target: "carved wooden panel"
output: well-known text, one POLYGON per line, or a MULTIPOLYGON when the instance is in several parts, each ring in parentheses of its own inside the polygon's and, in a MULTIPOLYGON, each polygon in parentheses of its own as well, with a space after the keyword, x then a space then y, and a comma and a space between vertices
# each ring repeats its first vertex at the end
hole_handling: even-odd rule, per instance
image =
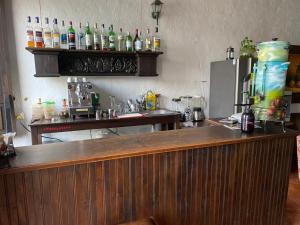
POLYGON ((288 182, 294 138, 290 137, 264 139, 236 144, 196 149, 190 149, 103 161, 71 166, 4 175, 0 175, 0 224, 29 225, 114 225, 153 216, 159 225, 256 225, 281 225, 283 220, 284 208, 287 196, 288 182))
POLYGON ((60 74, 68 76, 77 75, 89 76, 90 75, 98 75, 107 74, 116 75, 120 74, 125 75, 135 75, 137 72, 137 63, 135 55, 101 55, 93 54, 89 55, 81 54, 59 54, 59 66, 60 74))

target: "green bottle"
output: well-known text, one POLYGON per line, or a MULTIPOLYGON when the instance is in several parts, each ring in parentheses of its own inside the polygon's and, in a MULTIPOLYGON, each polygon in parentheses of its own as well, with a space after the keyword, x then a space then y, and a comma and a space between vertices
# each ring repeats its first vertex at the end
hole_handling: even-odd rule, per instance
POLYGON ((130 34, 130 32, 128 32, 126 38, 126 51, 131 52, 133 51, 133 40, 130 34))
POLYGON ((109 30, 109 50, 111 51, 115 51, 116 49, 115 41, 116 39, 116 35, 114 31, 113 30, 113 26, 112 24, 109 30))
POLYGON ((93 49, 93 45, 92 41, 93 37, 92 33, 90 29, 89 23, 87 21, 85 31, 85 40, 86 50, 91 50, 93 49))
POLYGON ((68 48, 74 50, 76 49, 76 40, 75 42, 76 38, 75 39, 76 34, 75 31, 72 25, 72 21, 70 21, 70 25, 68 29, 68 48))

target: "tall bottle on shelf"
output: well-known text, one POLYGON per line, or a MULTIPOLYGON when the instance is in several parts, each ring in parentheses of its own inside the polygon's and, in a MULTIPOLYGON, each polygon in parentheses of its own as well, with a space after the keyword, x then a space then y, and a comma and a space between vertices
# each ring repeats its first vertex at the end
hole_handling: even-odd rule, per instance
POLYGON ((66 29, 64 20, 62 20, 61 23, 61 27, 60 42, 60 48, 64 49, 68 49, 67 35, 67 31, 66 29))
POLYGON ((151 51, 152 49, 152 44, 150 32, 150 30, 148 27, 147 32, 145 38, 145 51, 151 51))
POLYGON ((133 42, 134 50, 137 51, 141 51, 142 47, 141 39, 140 39, 139 35, 139 31, 140 30, 136 29, 136 34, 133 42))
POLYGON ((115 43, 116 39, 116 35, 113 29, 113 25, 111 25, 109 31, 109 50, 111 51, 115 51, 116 49, 115 43))
POLYGON ((85 34, 85 43, 86 47, 85 45, 86 50, 92 50, 93 48, 93 43, 92 39, 93 39, 91 30, 89 24, 89 22, 86 23, 85 34))
POLYGON ((94 50, 100 50, 100 36, 97 23, 95 23, 94 26, 94 30, 93 34, 94 40, 94 50))
POLYGON ((58 26, 57 18, 54 18, 53 21, 52 36, 52 47, 55 48, 60 48, 60 32, 58 26))
POLYGON ((153 37, 153 43, 152 50, 155 51, 160 51, 161 45, 161 39, 160 39, 158 27, 156 27, 154 36, 153 37))
POLYGON ((126 38, 126 51, 131 52, 133 51, 133 42, 130 32, 128 32, 126 38))
POLYGON ((85 48, 85 34, 82 27, 82 23, 80 21, 79 26, 79 28, 77 34, 77 49, 82 50, 86 49, 85 48))
POLYGON ((125 51, 126 48, 125 43, 125 37, 123 31, 123 30, 121 27, 120 30, 118 34, 118 38, 117 51, 125 51))
POLYGON ((72 50, 75 50, 76 48, 76 36, 75 29, 73 27, 72 21, 69 22, 68 35, 68 48, 72 50))
POLYGON ((100 38, 101 36, 101 50, 103 51, 107 51, 109 48, 109 38, 107 33, 105 29, 105 25, 103 24, 102 23, 102 28, 100 38))
POLYGON ((43 42, 43 36, 42 27, 40 25, 39 17, 35 17, 35 22, 34 35, 35 39, 34 37, 35 42, 34 40, 35 43, 34 43, 36 48, 42 48, 44 47, 43 42))
POLYGON ((29 16, 28 15, 27 20, 26 33, 26 37, 27 47, 33 47, 35 46, 34 41, 34 32, 33 28, 31 24, 31 17, 29 16))
POLYGON ((49 25, 49 18, 47 17, 45 17, 45 25, 43 30, 43 34, 44 46, 46 48, 51 48, 52 46, 52 31, 49 25))

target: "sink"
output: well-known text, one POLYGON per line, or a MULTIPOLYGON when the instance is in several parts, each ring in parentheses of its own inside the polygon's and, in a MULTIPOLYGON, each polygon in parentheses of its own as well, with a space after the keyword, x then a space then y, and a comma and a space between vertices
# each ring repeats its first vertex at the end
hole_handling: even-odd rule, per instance
POLYGON ((176 114, 178 113, 173 111, 162 109, 157 109, 159 110, 150 111, 146 111, 142 112, 142 114, 155 115, 171 115, 176 114))

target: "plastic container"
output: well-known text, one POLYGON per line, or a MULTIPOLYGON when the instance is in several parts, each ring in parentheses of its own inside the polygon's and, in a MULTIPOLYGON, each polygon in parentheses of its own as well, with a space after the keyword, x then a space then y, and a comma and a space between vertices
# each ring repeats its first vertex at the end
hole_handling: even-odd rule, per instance
POLYGON ((37 103, 33 104, 32 107, 32 121, 36 120, 40 120, 43 119, 44 115, 43 107, 42 103, 41 98, 39 98, 37 103))
POLYGON ((154 111, 156 108, 156 96, 154 92, 150 91, 148 91, 146 95, 146 109, 149 110, 154 111))
POLYGON ((271 41, 269 42, 263 42, 257 45, 258 56, 258 60, 262 62, 269 62, 271 61, 284 62, 288 61, 289 49, 289 43, 284 41, 271 41))
POLYGON ((284 115, 282 104, 282 98, 284 94, 286 80, 286 76, 288 68, 289 62, 258 62, 257 66, 254 67, 255 79, 255 94, 254 103, 255 115, 256 119, 261 120, 281 120, 284 115))
POLYGON ((44 117, 46 120, 50 120, 56 116, 56 113, 55 102, 51 100, 50 100, 43 102, 43 105, 44 117))

